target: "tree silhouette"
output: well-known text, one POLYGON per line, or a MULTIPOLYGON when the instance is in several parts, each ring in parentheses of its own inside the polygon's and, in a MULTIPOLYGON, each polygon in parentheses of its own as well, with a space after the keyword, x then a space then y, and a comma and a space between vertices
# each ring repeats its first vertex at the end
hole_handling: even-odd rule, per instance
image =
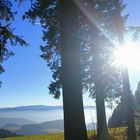
MULTIPOLYGON (((133 107, 132 100, 130 87, 128 71, 126 66, 125 65, 122 69, 122 73, 123 87, 123 102, 122 100, 124 108, 125 116, 126 125, 128 126, 128 140, 136 140, 135 121, 134 123, 134 111, 132 105, 133 107)), ((122 19, 120 11, 121 7, 120 9, 120 2, 121 2, 120 0, 116 0, 115 2, 116 12, 116 25, 118 32, 118 40, 120 44, 120 45, 124 45, 125 44, 124 37, 124 30, 125 28, 122 23, 122 19)))
POLYGON ((139 105, 140 105, 140 80, 138 83, 137 90, 135 92, 135 96, 136 104, 139 105))
MULTIPOLYGON (((78 18, 79 14, 79 10, 75 3, 71 0, 66 0, 56 1, 50 2, 37 0, 30 11, 26 13, 26 17, 32 19, 34 22, 37 16, 40 18, 43 28, 45 29, 43 38, 47 43, 46 47, 41 46, 41 48, 44 53, 42 56, 45 60, 49 61, 49 65, 52 69, 54 73, 53 77, 56 81, 58 69, 62 68, 61 69, 61 77, 60 77, 63 93, 64 118, 64 124, 65 140, 75 140, 79 139, 88 140, 87 136, 85 122, 83 109, 82 92, 81 76, 80 53, 80 44, 81 44, 79 31, 80 23, 78 18)), ((60 93, 58 90, 57 92, 54 84, 51 84, 50 90, 52 91, 56 98, 58 98, 60 93)))
MULTIPOLYGON (((87 23, 87 25, 83 32, 84 36, 85 39, 83 44, 87 44, 83 47, 82 54, 82 58, 83 74, 82 72, 83 80, 83 87, 90 92, 90 97, 95 98, 96 98, 97 118, 97 131, 98 139, 108 139, 108 133, 106 119, 105 109, 105 105, 104 103, 105 99, 108 101, 115 98, 121 94, 117 94, 121 91, 120 85, 122 84, 121 79, 120 71, 112 67, 112 60, 110 57, 112 52, 112 48, 117 47, 112 43, 111 39, 113 41, 117 34, 116 28, 114 23, 115 11, 115 1, 101 1, 97 2, 91 1, 86 5, 88 10, 83 10, 83 12, 87 11, 87 16, 86 14, 83 20, 83 21, 87 23)), ((124 6, 122 3, 122 11, 124 6)))

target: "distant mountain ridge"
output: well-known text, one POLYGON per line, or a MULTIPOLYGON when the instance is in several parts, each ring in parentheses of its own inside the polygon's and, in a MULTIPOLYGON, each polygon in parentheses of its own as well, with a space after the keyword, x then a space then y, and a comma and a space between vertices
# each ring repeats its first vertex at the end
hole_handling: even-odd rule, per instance
POLYGON ((36 122, 31 120, 20 118, 0 118, 0 127, 5 125, 8 124, 15 124, 22 125, 31 124, 35 124, 36 122))
MULTIPOLYGON (((41 123, 32 124, 28 124, 20 126, 15 124, 8 124, 2 127, 3 128, 6 130, 10 130, 10 131, 14 132, 19 135, 26 135, 24 136, 28 135, 41 134, 59 133, 64 131, 64 124, 63 120, 54 120, 52 121, 48 121, 41 123)), ((91 130, 96 129, 96 123, 89 123, 91 124, 87 124, 87 130, 91 130)))
MULTIPOLYGON (((24 106, 14 107, 0 108, 0 111, 22 111, 27 110, 25 111, 30 110, 50 110, 63 109, 63 106, 52 106, 38 105, 32 105, 28 106, 24 106)), ((95 108, 95 106, 85 106, 84 108, 86 109, 91 108, 95 108)))
POLYGON ((63 109, 63 107, 61 106, 51 106, 37 105, 31 105, 29 106, 24 106, 12 107, 4 108, 0 108, 0 111, 9 111, 16 110, 14 111, 23 110, 46 110, 59 109, 63 109))
MULTIPOLYGON (((63 123, 63 106, 54 106, 36 105, 31 105, 29 106, 10 107, 4 108, 0 108, 0 116, 3 116, 3 118, 0 118, 0 128, 5 128, 3 129, 9 130, 16 133, 16 134, 23 135, 41 134, 54 133, 63 132, 64 128, 63 123)), ((89 121, 87 121, 87 128, 89 130, 95 128, 96 128, 96 123, 90 123, 90 114, 91 110, 94 110, 95 112, 96 107, 94 106, 85 106, 84 108, 87 115, 87 120, 89 119, 89 121)))

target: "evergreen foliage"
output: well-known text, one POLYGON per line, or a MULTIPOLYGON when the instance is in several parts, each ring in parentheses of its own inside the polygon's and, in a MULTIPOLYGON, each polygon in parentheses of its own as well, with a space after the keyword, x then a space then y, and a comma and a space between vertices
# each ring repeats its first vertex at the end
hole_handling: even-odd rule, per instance
POLYGON ((8 130, 0 129, 0 138, 4 138, 13 137, 21 136, 22 135, 18 135, 8 130))

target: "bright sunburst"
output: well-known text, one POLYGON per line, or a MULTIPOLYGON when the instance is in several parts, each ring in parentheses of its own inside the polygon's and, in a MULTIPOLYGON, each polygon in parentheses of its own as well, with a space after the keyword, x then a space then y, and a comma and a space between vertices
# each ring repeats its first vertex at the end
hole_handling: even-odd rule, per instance
POLYGON ((137 43, 135 42, 130 42, 128 43, 127 43, 123 46, 120 47, 114 51, 115 61, 115 63, 116 65, 127 66, 127 67, 132 69, 138 67, 140 64, 140 48, 139 48, 137 43))

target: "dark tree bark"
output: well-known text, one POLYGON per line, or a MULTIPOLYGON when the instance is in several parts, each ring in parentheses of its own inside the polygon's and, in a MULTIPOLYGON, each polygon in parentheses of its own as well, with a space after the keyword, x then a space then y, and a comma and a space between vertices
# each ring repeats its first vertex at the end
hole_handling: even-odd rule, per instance
POLYGON ((108 129, 106 119, 105 104, 105 100, 104 102, 105 96, 105 94, 102 83, 102 78, 100 65, 99 65, 101 60, 99 58, 99 54, 97 54, 96 60, 97 62, 95 66, 95 77, 94 75, 95 83, 95 88, 96 102, 97 118, 97 139, 100 140, 108 140, 108 129))
POLYGON ((97 136, 98 140, 108 140, 108 131, 106 119, 105 107, 104 100, 104 96, 102 91, 99 86, 98 84, 96 87, 96 102, 97 118, 97 136))
POLYGON ((59 2, 61 2, 60 6, 61 10, 60 17, 61 15, 61 27, 62 51, 62 76, 63 96, 64 116, 64 124, 65 140, 87 140, 87 134, 86 130, 84 114, 82 96, 81 74, 80 57, 80 42, 78 30, 79 30, 78 15, 78 9, 74 3, 73 0, 62 0, 59 2))
POLYGON ((127 68, 124 68, 123 73, 123 91, 124 93, 122 103, 123 101, 124 109, 124 118, 126 122, 125 122, 128 127, 128 133, 127 131, 128 136, 128 140, 136 140, 136 133, 135 126, 134 117, 134 113, 132 99, 131 92, 130 88, 129 79, 127 68))

